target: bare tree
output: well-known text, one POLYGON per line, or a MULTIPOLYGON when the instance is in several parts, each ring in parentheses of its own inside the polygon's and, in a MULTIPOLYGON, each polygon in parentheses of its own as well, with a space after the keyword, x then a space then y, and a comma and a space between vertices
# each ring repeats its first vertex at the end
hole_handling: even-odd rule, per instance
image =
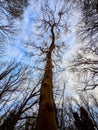
POLYGON ((13 91, 17 90, 18 86, 24 82, 26 78, 26 74, 24 77, 23 75, 27 69, 27 67, 22 68, 21 65, 15 64, 13 61, 12 63, 8 63, 8 65, 4 66, 5 63, 1 63, 1 66, 0 67, 3 67, 1 68, 0 81, 0 86, 1 84, 0 88, 1 92, 0 90, 0 98, 1 100, 3 95, 4 97, 6 95, 7 96, 9 92, 15 92, 13 91))
POLYGON ((78 99, 77 100, 74 96, 73 98, 71 97, 65 97, 65 99, 60 102, 64 104, 62 105, 61 103, 57 109, 57 114, 59 125, 58 129, 63 130, 67 130, 65 129, 70 130, 94 130, 98 129, 97 121, 98 115, 97 109, 98 105, 97 107, 98 102, 96 102, 97 98, 95 96, 88 94, 88 96, 86 93, 79 95, 78 99), (64 124, 60 125, 60 124, 62 121, 63 119, 64 124))
MULTIPOLYGON (((65 43, 61 41, 60 43, 56 42, 60 40, 62 34, 66 33, 68 29, 66 22, 66 15, 70 5, 68 1, 67 2, 63 1, 62 2, 60 1, 55 0, 52 5, 51 5, 49 0, 45 0, 45 1, 41 3, 41 18, 39 18, 39 21, 38 21, 40 25, 38 27, 40 33, 42 33, 38 35, 43 38, 48 35, 49 41, 48 39, 42 40, 42 43, 36 43, 36 46, 34 42, 33 42, 32 46, 40 50, 41 54, 43 54, 44 55, 45 63, 46 61, 45 66, 44 73, 41 85, 40 95, 39 110, 37 124, 37 130, 42 130, 40 129, 47 130, 57 130, 57 126, 55 108, 53 94, 53 57, 55 51, 58 56, 59 49, 60 50, 65 44, 65 43), (67 3, 67 7, 66 5, 67 3)), ((55 58, 54 62, 56 60, 55 58)))
POLYGON ((21 17, 22 13, 23 15, 24 10, 28 5, 28 0, 19 0, 15 1, 15 0, 12 1, 8 0, 4 0, 5 4, 4 8, 15 18, 21 17))
POLYGON ((79 72, 81 78, 80 81, 82 78, 82 82, 86 83, 84 89, 88 90, 89 89, 93 89, 97 87, 98 86, 97 83, 98 85, 96 78, 97 80, 98 70, 98 65, 97 61, 98 53, 98 44, 97 46, 98 38, 98 20, 98 1, 96 0, 83 0, 79 1, 78 6, 80 3, 80 8, 82 15, 82 19, 78 28, 79 30, 79 34, 81 34, 79 38, 82 39, 82 44, 80 48, 78 48, 77 55, 76 54, 73 60, 73 68, 78 72, 79 72), (84 76, 84 80, 83 79, 84 76))
POLYGON ((87 129, 89 130, 98 129, 97 120, 96 121, 98 114, 96 110, 96 107, 97 103, 95 99, 97 99, 97 97, 96 97, 91 94, 87 94, 83 93, 85 94, 81 94, 79 98, 80 100, 80 104, 78 101, 74 100, 79 107, 79 113, 77 112, 74 113, 73 111, 73 115, 75 119, 76 117, 75 121, 76 125, 78 128, 86 130, 87 129), (79 117, 79 121, 78 119, 79 117), (81 125, 81 128, 80 127, 81 125))
POLYGON ((31 108, 33 111, 33 108, 37 103, 39 99, 39 89, 40 81, 41 81, 40 79, 37 84, 37 81, 33 84, 34 81, 31 80, 32 74, 32 69, 25 65, 25 66, 22 65, 17 63, 16 65, 14 62, 5 65, 4 67, 3 64, 4 66, 3 62, 0 67, 1 67, 1 74, 0 91, 0 112, 2 112, 1 117, 2 115, 2 121, 4 117, 5 119, 3 123, 0 127, 0 129, 4 129, 8 130, 10 129, 14 129, 14 128, 18 121, 26 118, 25 115, 31 108), (13 116, 9 114, 13 112, 13 116), (11 120, 12 122, 9 121, 11 120))
POLYGON ((18 21, 18 18, 23 18, 21 17, 24 12, 25 9, 28 5, 28 1, 26 0, 19 0, 21 1, 17 0, 18 1, 12 0, 14 1, 6 0, 0 0, 0 42, 3 42, 1 41, 5 42, 5 39, 9 37, 11 35, 15 34, 16 30, 15 24, 16 22, 16 18, 18 21))
POLYGON ((78 1, 78 6, 80 3, 80 9, 82 13, 82 21, 79 23, 83 25, 84 26, 79 25, 81 26, 81 30, 80 32, 82 35, 81 34, 82 38, 86 39, 84 38, 88 38, 92 37, 91 40, 92 43, 92 40, 98 42, 97 36, 98 36, 97 34, 98 30, 98 1, 96 0, 87 0, 83 1, 82 0, 78 1), (84 24, 81 23, 85 22, 84 23, 84 24))
POLYGON ((98 38, 98 20, 98 1, 96 0, 86 0, 84 1, 80 1, 80 7, 82 14, 82 21, 79 23, 82 24, 82 28, 80 24, 79 29, 80 34, 81 34, 79 38, 81 39, 82 37, 82 41, 80 41, 82 45, 78 49, 75 56, 72 60, 73 64, 73 68, 74 72, 78 72, 77 73, 80 78, 79 80, 85 85, 84 90, 87 90, 96 88, 98 85, 97 77, 98 75, 98 64, 97 60, 98 54, 98 44, 97 46, 98 38))
POLYGON ((80 89, 84 90, 82 89, 87 90, 91 90, 95 89, 98 85, 98 80, 97 82, 98 74, 98 68, 97 55, 98 57, 97 51, 97 47, 94 48, 93 45, 91 48, 91 45, 85 45, 79 48, 78 49, 77 53, 73 59, 72 58, 72 63, 71 67, 72 73, 73 71, 75 75, 76 74, 79 80, 78 81, 85 87, 80 89))

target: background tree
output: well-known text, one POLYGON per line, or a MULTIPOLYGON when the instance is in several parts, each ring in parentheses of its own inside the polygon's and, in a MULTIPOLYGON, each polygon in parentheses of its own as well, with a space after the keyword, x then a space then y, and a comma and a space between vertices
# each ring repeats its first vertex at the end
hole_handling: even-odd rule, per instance
MULTIPOLYGON (((2 124, 0 127, 0 129, 4 129, 8 130, 11 129, 13 130, 18 122, 20 120, 24 120, 29 117, 33 117, 31 115, 25 116, 25 114, 32 110, 33 112, 34 110, 34 106, 38 106, 36 104, 38 103, 39 97, 39 89, 40 79, 38 82, 36 81, 37 84, 35 84, 34 81, 31 80, 33 70, 31 67, 31 69, 27 66, 26 65, 24 66, 20 64, 12 62, 13 63, 8 63, 8 65, 4 66, 5 62, 4 64, 3 61, 0 67, 1 67, 1 73, 0 78, 1 76, 0 83, 0 115, 3 123, 2 124)), ((37 107, 36 110, 37 112, 37 107)))
POLYGON ((17 26, 16 22, 17 24, 17 21, 19 21, 18 19, 22 18, 22 16, 24 12, 26 7, 28 6, 29 2, 26 0, 15 0, 17 1, 13 0, 14 1, 6 0, 0 0, 0 43, 2 42, 6 43, 4 42, 7 42, 7 38, 10 36, 11 36, 16 33, 17 26))
POLYGON ((8 0, 4 0, 5 6, 5 8, 9 13, 10 14, 15 18, 17 18, 21 17, 21 16, 23 13, 25 9, 28 5, 28 0, 19 0, 15 1, 15 0, 12 1, 8 0))
POLYGON ((98 11, 97 7, 98 5, 98 1, 94 0, 86 0, 84 1, 80 1, 80 7, 82 15, 82 21, 80 22, 78 30, 79 34, 81 34, 78 39, 80 39, 79 41, 80 43, 82 39, 82 42, 80 46, 77 51, 74 52, 78 54, 75 54, 73 60, 72 59, 73 64, 72 67, 74 71, 75 72, 77 73, 80 81, 84 86, 84 90, 87 90, 96 88, 98 85, 97 77, 98 75, 98 65, 97 61, 98 53, 98 46, 97 44, 98 40, 97 36, 98 28, 98 11))
POLYGON ((91 130, 91 129, 93 130, 98 129, 97 120, 98 112, 96 111, 97 106, 96 106, 97 104, 96 100, 97 98, 95 96, 84 93, 85 94, 78 95, 80 96, 76 99, 77 98, 73 97, 74 98, 66 97, 63 101, 62 100, 57 108, 57 115, 59 124, 58 125, 58 129, 63 130, 67 129, 68 130, 88 130, 86 129, 91 130), (62 121, 63 119, 64 124, 62 125, 60 125, 62 121), (61 103, 63 103, 63 107, 62 109, 62 105, 61 103), (96 105, 94 105, 95 103, 96 105))
POLYGON ((88 38, 87 37, 92 39, 97 42, 98 42, 97 38, 98 26, 98 1, 96 0, 87 0, 83 1, 80 1, 80 8, 82 12, 82 22, 81 23, 85 22, 84 23, 83 27, 82 25, 83 28, 81 28, 82 33, 84 33, 84 38, 88 38))

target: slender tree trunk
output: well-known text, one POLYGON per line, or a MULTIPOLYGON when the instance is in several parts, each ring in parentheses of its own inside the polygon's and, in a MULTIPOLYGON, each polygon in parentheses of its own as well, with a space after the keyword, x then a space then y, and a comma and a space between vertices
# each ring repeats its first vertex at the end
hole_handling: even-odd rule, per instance
POLYGON ((37 125, 37 130, 57 130, 57 125, 56 120, 55 109, 53 95, 52 88, 53 90, 52 77, 52 67, 53 69, 52 61, 52 57, 51 59, 53 49, 55 48, 54 39, 55 38, 54 35, 53 30, 50 31, 53 33, 52 38, 52 42, 50 47, 49 48, 46 58, 47 59, 46 64, 44 76, 42 82, 40 96, 39 111, 37 125))

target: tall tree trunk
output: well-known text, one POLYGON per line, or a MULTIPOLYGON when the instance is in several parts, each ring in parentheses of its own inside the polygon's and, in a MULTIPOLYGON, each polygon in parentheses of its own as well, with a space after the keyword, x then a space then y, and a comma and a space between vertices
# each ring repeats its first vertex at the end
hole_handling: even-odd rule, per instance
POLYGON ((54 38, 53 28, 51 31, 52 35, 53 33, 52 37, 52 41, 51 45, 48 50, 47 56, 46 57, 47 61, 46 59, 46 64, 44 76, 42 82, 40 96, 39 111, 37 125, 37 130, 57 130, 57 125, 56 120, 55 109, 53 95, 52 88, 53 90, 52 77, 52 69, 53 67, 52 62, 52 58, 51 58, 53 50, 55 47, 54 40, 55 36, 54 38))

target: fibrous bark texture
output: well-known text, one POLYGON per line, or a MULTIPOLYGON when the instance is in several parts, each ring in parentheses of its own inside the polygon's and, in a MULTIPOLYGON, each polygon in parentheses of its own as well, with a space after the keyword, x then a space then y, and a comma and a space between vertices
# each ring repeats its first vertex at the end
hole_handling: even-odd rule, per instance
POLYGON ((50 45, 49 50, 47 54, 46 59, 47 59, 46 64, 44 76, 42 82, 40 96, 39 112, 38 117, 37 130, 57 130, 56 118, 55 111, 53 96, 52 87, 53 89, 52 78, 52 57, 51 59, 52 52, 55 47, 54 43, 51 43, 51 47, 50 45))

